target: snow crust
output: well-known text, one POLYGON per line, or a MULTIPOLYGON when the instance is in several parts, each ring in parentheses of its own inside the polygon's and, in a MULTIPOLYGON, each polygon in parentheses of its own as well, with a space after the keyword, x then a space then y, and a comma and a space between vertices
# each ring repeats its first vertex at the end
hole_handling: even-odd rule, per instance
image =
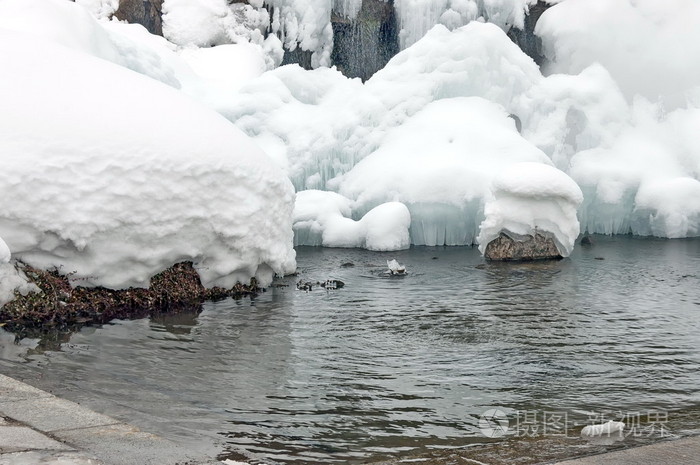
MULTIPOLYGON (((255 276, 266 286, 275 274, 288 272, 294 269, 291 222, 294 192, 290 182, 253 142, 222 117, 164 84, 87 53, 23 33, 0 30, 0 57, 8 65, 0 76, 0 101, 4 102, 0 120, 0 152, 4 158, 0 175, 0 233, 17 257, 41 269, 63 265, 83 285, 101 285, 112 288, 147 286, 150 276, 182 260, 193 260, 205 286, 229 286, 255 276)), ((92 29, 93 19, 75 25, 92 29)), ((65 35, 76 35, 76 30, 65 30, 65 35)))

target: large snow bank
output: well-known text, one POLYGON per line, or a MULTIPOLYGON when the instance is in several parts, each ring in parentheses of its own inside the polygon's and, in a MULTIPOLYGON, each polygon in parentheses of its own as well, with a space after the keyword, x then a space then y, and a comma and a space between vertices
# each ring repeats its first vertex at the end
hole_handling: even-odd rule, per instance
POLYGON ((580 231, 580 226, 577 217, 577 209, 583 199, 583 195, 579 187, 569 176, 553 167, 541 163, 515 163, 508 167, 494 179, 492 188, 494 197, 485 204, 485 220, 481 223, 478 240, 480 252, 484 253, 487 244, 498 237, 502 230, 521 236, 530 235, 534 237, 537 232, 546 232, 552 234, 560 254, 564 257, 570 255, 580 231))
POLYGON ((291 221, 294 195, 292 185, 255 144, 223 118, 163 84, 93 56, 24 34, 0 30, 0 57, 5 66, 0 74, 0 101, 4 102, 0 118, 0 152, 3 158, 0 173, 0 234, 19 258, 42 269, 61 265, 84 285, 102 285, 113 288, 148 285, 150 276, 179 261, 193 260, 205 286, 229 286, 256 276, 265 286, 275 273, 284 273, 294 268, 291 221))
POLYGON ((406 206, 398 202, 389 202, 379 205, 368 212, 359 220, 355 221, 350 218, 352 211, 352 201, 334 192, 314 190, 307 190, 297 193, 293 219, 296 245, 321 245, 329 247, 344 247, 363 248, 379 251, 388 251, 405 249, 410 246, 409 233, 408 229, 411 222, 410 214, 406 206))
MULTIPOLYGON (((173 22, 179 14, 183 23, 168 36, 184 48, 147 35, 143 29, 115 23, 102 23, 88 35, 96 44, 84 44, 80 32, 43 25, 62 15, 38 15, 46 20, 22 30, 43 37, 52 30, 53 39, 169 84, 220 112, 257 142, 291 180, 297 190, 333 190, 348 202, 348 210, 324 214, 321 200, 308 227, 296 222, 297 243, 322 243, 328 225, 347 225, 347 238, 332 243, 359 244, 368 242, 357 226, 372 209, 388 202, 401 202, 410 212, 410 241, 415 244, 470 244, 477 238, 486 203, 496 202, 492 181, 511 164, 523 161, 555 166, 578 182, 585 196, 578 214, 582 230, 601 233, 629 233, 679 237, 699 234, 700 226, 694 197, 700 173, 697 133, 700 84, 696 65, 682 54, 697 49, 698 5, 676 0, 663 7, 652 0, 565 0, 545 12, 537 26, 550 60, 547 77, 503 32, 520 24, 531 0, 396 0, 405 49, 365 84, 326 67, 308 72, 294 65, 263 72, 279 63, 280 43, 313 51, 316 65, 326 62, 331 9, 352 20, 362 4, 356 0, 280 0, 228 5, 226 1, 212 0, 197 3, 166 0, 173 22), (264 20, 269 5, 274 5, 274 14, 267 26, 264 20), (522 124, 520 135, 508 114, 514 114, 522 124), (194 44, 227 43, 213 48, 194 48, 194 44), (197 9, 198 13, 187 16, 187 8, 197 9), (195 26, 202 13, 205 25, 195 26), (273 34, 261 39, 268 26, 273 34)), ((0 5, 34 5, 41 0, 3 0, 0 5)), ((5 27, 16 29, 27 22, 6 19, 5 27)))

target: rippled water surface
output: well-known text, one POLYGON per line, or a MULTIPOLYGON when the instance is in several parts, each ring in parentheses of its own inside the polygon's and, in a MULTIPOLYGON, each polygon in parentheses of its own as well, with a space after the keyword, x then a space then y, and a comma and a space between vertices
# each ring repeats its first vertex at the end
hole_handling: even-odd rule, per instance
POLYGON ((134 321, 118 321, 53 340, 24 340, 15 345, 9 333, 0 335, 0 371, 164 435, 205 448, 246 453, 278 462, 359 462, 434 448, 459 446, 483 440, 478 423, 481 413, 495 407, 512 416, 520 412, 566 412, 569 425, 582 424, 593 414, 617 415, 628 412, 668 411, 669 417, 700 406, 700 240, 669 241, 598 237, 592 247, 578 247, 569 260, 525 264, 487 264, 473 248, 418 248, 390 254, 356 250, 298 248, 299 276, 286 278, 257 298, 206 304, 202 312, 134 321), (296 280, 321 281, 329 278, 342 279, 346 287, 331 292, 315 286, 311 292, 298 291, 296 280), (385 261, 394 257, 409 268, 407 277, 387 276, 385 261))

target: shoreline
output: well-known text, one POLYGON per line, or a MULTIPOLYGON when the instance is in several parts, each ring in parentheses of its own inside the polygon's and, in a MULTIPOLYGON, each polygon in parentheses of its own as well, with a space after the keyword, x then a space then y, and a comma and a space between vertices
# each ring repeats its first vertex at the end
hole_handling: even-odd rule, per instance
POLYGON ((133 288, 115 290, 99 287, 72 286, 69 274, 61 274, 58 269, 40 270, 17 260, 15 267, 25 275, 30 282, 40 289, 41 293, 31 292, 25 294, 15 291, 15 298, 0 308, 0 326, 20 336, 39 334, 54 330, 71 330, 90 324, 103 324, 114 319, 133 319, 167 313, 175 313, 200 309, 204 302, 221 300, 229 297, 237 299, 246 296, 254 296, 263 291, 252 277, 250 285, 236 284, 232 289, 205 288, 191 262, 182 262, 174 265, 152 277, 149 288, 133 288))

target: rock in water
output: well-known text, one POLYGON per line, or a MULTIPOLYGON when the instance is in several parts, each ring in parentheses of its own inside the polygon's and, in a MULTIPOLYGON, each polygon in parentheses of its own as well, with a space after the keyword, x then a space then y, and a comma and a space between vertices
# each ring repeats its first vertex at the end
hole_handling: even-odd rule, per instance
POLYGON ((484 255, 488 260, 511 261, 544 260, 542 259, 561 259, 562 257, 552 237, 547 236, 536 232, 534 236, 530 235, 521 236, 515 235, 510 235, 502 231, 497 238, 488 243, 484 255))

